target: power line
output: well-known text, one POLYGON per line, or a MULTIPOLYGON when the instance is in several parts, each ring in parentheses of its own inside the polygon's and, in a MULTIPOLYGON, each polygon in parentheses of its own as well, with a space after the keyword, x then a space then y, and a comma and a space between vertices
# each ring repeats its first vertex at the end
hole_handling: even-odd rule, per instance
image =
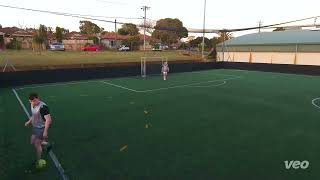
MULTIPOLYGON (((229 32, 233 32, 242 31, 253 30, 261 28, 261 29, 268 28, 274 28, 274 27, 297 22, 313 19, 319 18, 320 16, 314 16, 312 17, 311 17, 295 20, 279 23, 262 26, 250 27, 246 28, 228 29, 196 29, 186 28, 188 29, 182 28, 174 28, 170 27, 158 28, 152 27, 152 29, 159 30, 163 30, 179 32, 200 33, 208 33, 229 32)), ((116 22, 112 20, 97 19, 99 18, 128 19, 142 19, 140 18, 120 17, 114 17, 98 16, 88 15, 76 14, 60 12, 51 11, 35 9, 28 8, 24 8, 15 6, 4 5, 0 4, 0 7, 15 9, 30 11, 44 13, 57 15, 69 17, 79 18, 97 21, 110 23, 114 23, 116 22)), ((137 25, 136 23, 136 26, 141 28, 146 26, 144 25, 137 25)), ((115 23, 119 24, 127 24, 124 22, 118 22, 118 21, 115 23)), ((142 18, 145 20, 148 18, 142 18)))
POLYGON ((241 31, 252 30, 262 28, 268 28, 276 26, 280 26, 282 25, 289 24, 297 22, 305 21, 306 20, 314 19, 320 17, 320 16, 313 16, 315 17, 311 17, 295 20, 290 21, 274 24, 273 24, 262 26, 258 27, 260 26, 246 28, 232 29, 224 29, 220 31, 225 32, 234 32, 241 31))
MULTIPOLYGON (((115 18, 120 19, 143 19, 141 18, 120 17, 113 17, 99 16, 89 15, 77 14, 69 13, 59 12, 43 10, 27 8, 17 7, 18 6, 1 5, 0 3, 0 7, 4 7, 7 8, 23 10, 35 12, 39 12, 44 13, 58 15, 71 17, 80 18, 88 19, 93 20, 105 22, 112 22, 113 24, 113 21, 99 19, 95 19, 98 17, 102 18, 106 18, 115 19, 115 18)), ((125 23, 117 22, 120 24, 124 24, 125 23)))
POLYGON ((76 15, 86 17, 99 18, 114 19, 125 19, 140 20, 138 19, 142 20, 143 18, 128 17, 119 17, 113 16, 115 17, 111 16, 104 16, 90 15, 75 14, 71 14, 74 15, 76 15))

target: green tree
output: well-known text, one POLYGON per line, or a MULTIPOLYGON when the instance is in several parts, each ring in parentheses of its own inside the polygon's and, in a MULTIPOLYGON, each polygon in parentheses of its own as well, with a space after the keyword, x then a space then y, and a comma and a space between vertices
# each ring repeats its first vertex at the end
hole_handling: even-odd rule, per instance
POLYGON ((98 37, 94 36, 88 38, 89 40, 93 40, 94 45, 95 44, 99 44, 99 40, 98 37))
POLYGON ((283 27, 279 27, 274 30, 272 31, 285 31, 285 28, 283 27))
MULTIPOLYGON (((203 38, 201 37, 197 37, 197 38, 192 40, 189 42, 191 47, 200 47, 202 44, 203 38)), ((210 40, 209 39, 205 37, 205 47, 209 47, 208 48, 212 47, 210 43, 210 40)))
POLYGON ((221 31, 218 33, 219 37, 218 36, 219 43, 220 43, 233 38, 233 37, 232 33, 223 31, 221 31))
POLYGON ((43 43, 41 43, 47 45, 47 36, 48 30, 47 32, 48 28, 44 25, 40 24, 38 31, 37 29, 37 33, 41 38, 42 40, 43 38, 43 43))
POLYGON ((47 27, 47 32, 51 34, 53 33, 53 28, 51 27, 47 27))
POLYGON ((63 30, 63 28, 57 26, 55 32, 55 34, 54 34, 57 41, 61 43, 64 37, 63 30))
POLYGON ((69 29, 61 28, 63 35, 67 34, 68 32, 69 34, 69 29))
POLYGON ((33 37, 33 43, 37 45, 38 46, 37 49, 40 54, 41 54, 42 46, 43 45, 45 40, 44 39, 41 35, 38 34, 40 33, 36 33, 33 37))
POLYGON ((3 36, 0 36, 0 49, 3 49, 4 47, 4 40, 3 36))
POLYGON ((105 29, 99 27, 98 25, 90 21, 80 21, 80 25, 79 28, 81 33, 86 34, 93 35, 101 32, 105 29))
POLYGON ((210 42, 211 46, 215 48, 217 44, 221 43, 219 42, 219 38, 217 37, 213 37, 214 38, 210 39, 210 42))
POLYGON ((127 35, 134 36, 139 34, 139 30, 135 24, 130 23, 126 23, 121 26, 123 27, 118 30, 118 33, 121 35, 127 35))
POLYGON ((152 37, 161 40, 161 42, 168 44, 177 43, 180 39, 188 36, 188 32, 186 28, 184 27, 182 22, 178 19, 167 18, 165 19, 160 19, 156 24, 155 29, 152 34, 152 37))
POLYGON ((14 37, 10 42, 10 44, 9 42, 6 46, 7 49, 13 49, 20 50, 21 48, 21 42, 19 41, 14 37))
POLYGON ((34 43, 39 46, 38 47, 37 50, 38 48, 40 55, 41 53, 41 49, 42 51, 44 43, 46 46, 47 44, 47 27, 43 25, 40 24, 39 29, 38 29, 33 37, 33 43, 34 43))

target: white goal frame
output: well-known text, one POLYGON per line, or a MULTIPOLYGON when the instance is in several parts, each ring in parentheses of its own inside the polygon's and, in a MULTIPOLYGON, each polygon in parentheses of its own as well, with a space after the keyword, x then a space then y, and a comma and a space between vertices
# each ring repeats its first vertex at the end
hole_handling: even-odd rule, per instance
POLYGON ((159 57, 141 57, 141 77, 145 78, 147 74, 147 64, 148 60, 152 60, 156 59, 157 61, 157 59, 161 60, 161 65, 165 62, 169 61, 168 60, 168 58, 166 57, 161 57, 157 56, 159 57))

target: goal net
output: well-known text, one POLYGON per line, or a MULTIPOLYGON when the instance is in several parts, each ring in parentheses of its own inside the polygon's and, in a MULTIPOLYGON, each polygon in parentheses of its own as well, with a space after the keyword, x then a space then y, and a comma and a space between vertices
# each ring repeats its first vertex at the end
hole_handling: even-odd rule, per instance
POLYGON ((141 77, 145 77, 149 74, 159 74, 161 71, 162 64, 165 62, 167 62, 168 58, 166 57, 141 57, 141 77))

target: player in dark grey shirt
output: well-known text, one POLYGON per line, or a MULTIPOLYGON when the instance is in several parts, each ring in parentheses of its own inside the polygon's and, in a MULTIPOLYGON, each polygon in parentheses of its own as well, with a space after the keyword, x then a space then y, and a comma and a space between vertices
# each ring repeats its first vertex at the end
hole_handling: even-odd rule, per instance
POLYGON ((42 148, 41 144, 48 138, 48 130, 51 123, 52 122, 49 110, 49 107, 43 102, 39 99, 38 94, 32 92, 29 96, 29 101, 31 105, 31 109, 32 115, 29 120, 25 123, 25 126, 32 125, 31 145, 32 144, 33 144, 35 148, 36 152, 37 161, 41 160, 42 148))

